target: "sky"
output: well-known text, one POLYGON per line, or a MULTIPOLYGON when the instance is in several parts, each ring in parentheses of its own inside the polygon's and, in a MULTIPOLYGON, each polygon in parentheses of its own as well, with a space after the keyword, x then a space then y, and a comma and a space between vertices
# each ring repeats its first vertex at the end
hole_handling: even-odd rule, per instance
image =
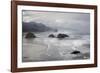
POLYGON ((45 24, 45 25, 53 28, 64 29, 72 29, 76 31, 78 31, 88 33, 90 32, 90 14, 88 13, 80 13, 76 12, 78 13, 74 12, 53 12, 39 11, 25 10, 22 11, 23 18, 23 22, 34 22, 41 23, 45 24))

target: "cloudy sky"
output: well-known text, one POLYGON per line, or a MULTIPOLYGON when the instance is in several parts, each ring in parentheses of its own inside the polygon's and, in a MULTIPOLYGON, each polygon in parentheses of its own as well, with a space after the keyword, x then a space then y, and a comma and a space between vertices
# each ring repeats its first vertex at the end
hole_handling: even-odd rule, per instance
POLYGON ((51 12, 37 11, 23 10, 22 12, 23 18, 23 22, 36 22, 45 24, 47 26, 55 28, 70 29, 71 29, 82 32, 89 33, 90 31, 90 14, 88 13, 82 13, 68 12, 64 13, 66 12, 51 12))

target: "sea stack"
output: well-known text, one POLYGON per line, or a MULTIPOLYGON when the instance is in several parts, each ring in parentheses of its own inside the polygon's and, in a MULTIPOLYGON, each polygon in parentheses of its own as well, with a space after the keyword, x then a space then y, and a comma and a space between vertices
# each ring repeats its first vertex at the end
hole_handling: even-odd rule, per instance
POLYGON ((48 37, 54 38, 55 36, 52 34, 51 33, 48 37))
POLYGON ((57 35, 57 38, 62 38, 69 37, 69 35, 60 33, 60 34, 57 35))
POLYGON ((31 33, 33 32, 28 32, 25 37, 26 38, 36 38, 35 34, 31 33))

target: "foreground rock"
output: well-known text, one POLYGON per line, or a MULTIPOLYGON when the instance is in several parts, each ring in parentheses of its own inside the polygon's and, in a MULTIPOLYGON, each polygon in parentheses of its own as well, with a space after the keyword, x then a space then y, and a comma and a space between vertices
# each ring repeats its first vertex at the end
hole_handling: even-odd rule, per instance
POLYGON ((52 34, 51 33, 48 37, 54 38, 55 36, 52 34))
POLYGON ((25 38, 36 38, 35 34, 34 34, 30 32, 26 34, 25 38))
POLYGON ((80 54, 81 52, 76 50, 72 52, 70 53, 72 54, 80 54))
POLYGON ((61 34, 61 33, 57 35, 57 38, 61 38, 70 37, 66 34, 61 34))

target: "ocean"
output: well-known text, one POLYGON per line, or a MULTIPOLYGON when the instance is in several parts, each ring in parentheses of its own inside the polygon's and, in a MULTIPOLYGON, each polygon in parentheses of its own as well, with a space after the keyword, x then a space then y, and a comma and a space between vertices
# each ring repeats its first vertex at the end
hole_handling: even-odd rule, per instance
POLYGON ((32 62, 47 61, 56 61, 71 60, 80 60, 89 59, 90 57, 90 34, 85 34, 79 33, 72 31, 65 30, 61 30, 57 32, 50 31, 42 32, 33 32, 36 36, 36 38, 29 39, 25 38, 26 34, 27 33, 23 33, 22 50, 22 62, 32 62), (60 33, 63 33, 68 35, 70 36, 62 39, 57 38, 57 35, 60 33), (54 38, 47 37, 51 34, 54 34, 56 37, 54 38), (72 54, 73 51, 77 51, 76 50, 80 52, 81 53, 76 54, 72 54))

